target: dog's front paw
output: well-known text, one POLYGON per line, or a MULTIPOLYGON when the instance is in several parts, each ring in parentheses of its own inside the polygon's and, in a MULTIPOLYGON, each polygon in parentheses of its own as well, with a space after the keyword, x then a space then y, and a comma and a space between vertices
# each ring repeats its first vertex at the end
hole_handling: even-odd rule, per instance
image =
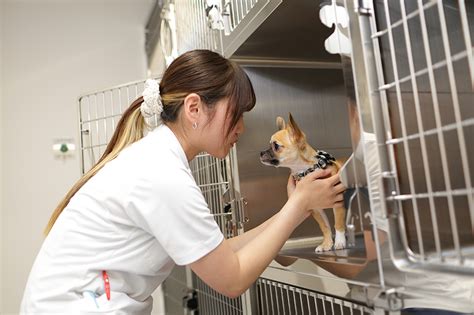
POLYGON ((342 249, 346 248, 346 244, 345 231, 340 231, 336 230, 335 241, 334 248, 335 250, 342 249))
POLYGON ((323 243, 316 247, 315 251, 316 253, 328 251, 332 250, 333 244, 332 240, 330 241, 323 241, 323 243))

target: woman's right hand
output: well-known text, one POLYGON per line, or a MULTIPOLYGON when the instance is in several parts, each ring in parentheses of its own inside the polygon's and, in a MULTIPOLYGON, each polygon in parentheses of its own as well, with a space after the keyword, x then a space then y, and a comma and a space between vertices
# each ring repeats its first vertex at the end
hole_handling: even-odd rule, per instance
POLYGON ((346 189, 340 181, 339 174, 328 177, 331 172, 328 170, 323 170, 319 169, 307 175, 297 183, 296 187, 290 198, 298 198, 302 205, 304 210, 320 209, 342 207, 343 205, 343 193, 346 189))

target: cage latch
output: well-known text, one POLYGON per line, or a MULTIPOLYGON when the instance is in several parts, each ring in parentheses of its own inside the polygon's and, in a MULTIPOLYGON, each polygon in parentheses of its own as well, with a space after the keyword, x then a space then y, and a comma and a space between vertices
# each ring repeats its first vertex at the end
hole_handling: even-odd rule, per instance
POLYGON ((391 312, 394 311, 400 311, 404 306, 403 299, 399 292, 397 292, 397 289, 393 288, 381 292, 375 297, 374 302, 374 306, 380 308, 382 308, 386 310, 391 312))
POLYGON ((182 307, 186 309, 193 312, 198 310, 198 303, 197 294, 196 290, 188 290, 185 295, 182 299, 182 307))

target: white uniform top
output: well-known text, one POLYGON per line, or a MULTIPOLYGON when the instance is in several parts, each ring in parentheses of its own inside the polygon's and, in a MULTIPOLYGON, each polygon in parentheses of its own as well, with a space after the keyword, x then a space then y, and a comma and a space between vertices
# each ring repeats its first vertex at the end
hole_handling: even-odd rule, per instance
POLYGON ((21 313, 46 314, 56 313, 69 314, 89 313, 146 314, 151 312, 152 304, 151 294, 168 276, 175 264, 187 265, 206 255, 221 243, 223 236, 212 216, 200 190, 192 176, 184 151, 172 131, 163 124, 143 138, 122 151, 117 158, 109 162, 78 191, 59 217, 43 244, 30 273, 21 306, 21 313), (106 270, 110 279, 111 299, 107 301, 101 270, 106 270))

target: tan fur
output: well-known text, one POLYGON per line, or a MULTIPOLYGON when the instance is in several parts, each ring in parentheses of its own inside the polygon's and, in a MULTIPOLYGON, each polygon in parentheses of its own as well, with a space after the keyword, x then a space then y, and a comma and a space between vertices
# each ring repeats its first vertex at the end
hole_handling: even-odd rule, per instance
MULTIPOLYGON (((305 134, 299 129, 290 112, 287 124, 282 117, 277 117, 276 123, 279 130, 271 136, 270 145, 270 149, 261 152, 261 159, 262 163, 279 167, 287 167, 292 169, 292 175, 298 172, 309 168, 316 164, 316 150, 307 143, 305 134), (275 143, 279 149, 275 151, 275 143)), ((323 243, 316 248, 316 252, 331 250, 333 245, 332 233, 325 214, 322 210, 313 210, 312 215, 319 225, 323 234, 323 243)), ((345 247, 345 239, 344 235, 345 229, 345 219, 346 209, 342 207, 333 209, 334 214, 336 235, 335 249, 340 249, 345 247)), ((344 160, 336 160, 332 165, 327 168, 331 170, 331 175, 335 175, 343 164, 344 160)))

